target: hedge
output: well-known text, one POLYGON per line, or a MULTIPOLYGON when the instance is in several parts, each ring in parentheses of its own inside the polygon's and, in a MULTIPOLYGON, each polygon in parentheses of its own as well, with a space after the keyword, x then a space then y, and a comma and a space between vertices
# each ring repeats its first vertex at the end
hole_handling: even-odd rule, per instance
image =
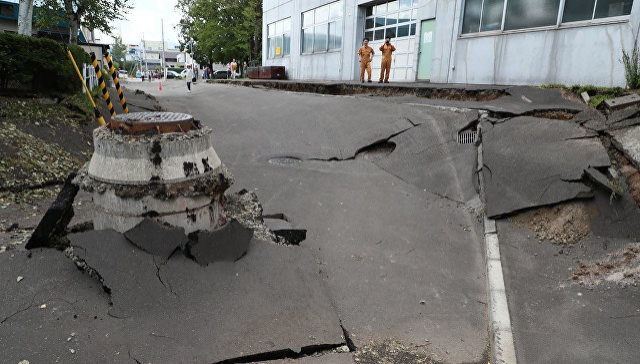
MULTIPOLYGON (((63 95, 72 94, 80 90, 82 86, 78 76, 62 44, 51 39, 31 37, 8 33, 0 33, 0 89, 11 89, 22 90, 45 95, 63 95)), ((80 67, 84 63, 91 64, 90 56, 80 47, 67 44, 76 62, 80 67)))

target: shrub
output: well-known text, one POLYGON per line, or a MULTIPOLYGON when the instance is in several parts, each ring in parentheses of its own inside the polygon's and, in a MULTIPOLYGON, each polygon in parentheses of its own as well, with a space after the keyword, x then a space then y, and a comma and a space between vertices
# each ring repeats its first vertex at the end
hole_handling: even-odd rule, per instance
MULTIPOLYGON (((0 89, 15 89, 48 95, 53 95, 57 96, 71 94, 81 89, 81 82, 62 44, 50 39, 31 37, 8 33, 0 33, 0 89)), ((70 50, 77 64, 90 63, 90 57, 83 49, 77 46, 69 45, 70 50)))
POLYGON ((638 89, 640 85, 640 52, 637 41, 637 35, 634 39, 634 44, 633 49, 629 52, 623 49, 621 62, 623 63, 625 71, 626 86, 630 89, 638 89))

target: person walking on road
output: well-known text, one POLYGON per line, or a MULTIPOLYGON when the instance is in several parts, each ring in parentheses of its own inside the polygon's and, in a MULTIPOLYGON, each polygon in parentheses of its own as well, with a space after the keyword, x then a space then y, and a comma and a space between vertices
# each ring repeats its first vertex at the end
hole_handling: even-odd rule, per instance
POLYGON ((189 94, 191 91, 191 83, 194 78, 194 74, 192 68, 191 70, 191 65, 187 65, 187 72, 186 77, 188 92, 189 94))
POLYGON ((381 68, 380 74, 379 83, 389 83, 389 79, 392 60, 392 54, 396 49, 390 42, 390 37, 386 37, 385 42, 379 49, 382 55, 381 68))
POLYGON ((368 45, 370 39, 365 37, 363 41, 363 46, 360 47, 357 53, 359 59, 360 65, 360 81, 364 83, 364 75, 366 69, 368 77, 368 82, 372 82, 371 77, 371 62, 373 58, 374 52, 373 48, 368 45))
POLYGON ((236 71, 238 67, 238 65, 236 61, 236 59, 232 59, 234 60, 231 63, 231 71, 232 79, 235 79, 236 77, 236 71))

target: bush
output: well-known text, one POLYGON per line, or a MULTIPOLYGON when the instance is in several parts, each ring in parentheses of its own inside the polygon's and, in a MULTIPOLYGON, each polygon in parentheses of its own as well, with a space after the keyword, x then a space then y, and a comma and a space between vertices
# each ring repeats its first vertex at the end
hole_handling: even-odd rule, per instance
POLYGON ((621 62, 623 63, 625 70, 625 74, 626 84, 629 89, 638 89, 640 85, 640 50, 638 49, 637 36, 634 40, 634 44, 633 49, 629 52, 623 49, 621 62))
MULTIPOLYGON (((30 37, 8 33, 0 33, 0 89, 17 89, 47 95, 58 96, 72 94, 81 89, 81 82, 62 44, 50 39, 30 37)), ((68 46, 77 64, 90 63, 90 57, 83 49, 77 46, 69 45, 68 46)))

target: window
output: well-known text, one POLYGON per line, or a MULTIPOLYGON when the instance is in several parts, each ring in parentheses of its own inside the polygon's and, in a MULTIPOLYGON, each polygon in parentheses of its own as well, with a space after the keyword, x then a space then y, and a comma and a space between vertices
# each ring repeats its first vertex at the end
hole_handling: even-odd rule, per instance
POLYGON ((337 1, 302 13, 302 53, 319 53, 342 48, 342 28, 343 8, 342 1, 337 1))
POLYGON ((372 41, 382 40, 388 36, 392 38, 415 36, 417 12, 416 9, 418 0, 396 0, 374 6, 370 6, 365 9, 365 30, 364 35, 372 41))
POLYGON ((633 1, 631 0, 565 0, 565 3, 562 22, 568 22, 581 21, 604 18, 628 15, 630 14, 633 1))
POLYGON ((15 10, 14 5, 8 4, 0 4, 0 16, 7 18, 13 18, 17 17, 16 11, 15 10))
POLYGON ((630 15, 633 0, 505 0, 466 0, 463 12, 462 34, 474 33, 488 31, 499 31, 523 29, 558 25, 562 23, 591 20, 630 15))
POLYGON ((511 30, 556 25, 557 23, 560 0, 539 0, 535 2, 528 0, 508 0, 507 4, 504 30, 511 30))
POLYGON ((290 17, 282 20, 272 23, 267 26, 268 40, 267 39, 268 57, 270 59, 284 56, 290 54, 290 32, 291 24, 290 17))

